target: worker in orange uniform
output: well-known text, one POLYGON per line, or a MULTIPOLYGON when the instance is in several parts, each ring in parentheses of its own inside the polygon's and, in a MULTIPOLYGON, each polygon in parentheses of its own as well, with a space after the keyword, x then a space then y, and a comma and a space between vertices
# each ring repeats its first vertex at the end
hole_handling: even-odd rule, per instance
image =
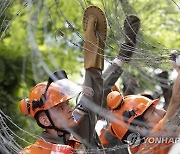
POLYGON ((176 71, 177 71, 178 75, 174 83, 172 92, 172 96, 170 100, 170 103, 168 107, 167 112, 163 119, 158 122, 152 130, 151 134, 148 136, 150 137, 145 140, 147 141, 152 138, 164 138, 160 144, 156 143, 148 144, 150 143, 145 143, 141 145, 138 152, 143 154, 145 153, 162 154, 167 154, 170 150, 173 144, 177 142, 178 141, 179 142, 178 136, 180 133, 179 125, 180 125, 180 80, 180 53, 177 52, 179 51, 174 50, 171 52, 171 56, 170 59, 173 66, 176 71))
POLYGON ((180 105, 179 101, 180 93, 180 76, 179 71, 180 65, 178 65, 178 58, 176 58, 173 64, 178 72, 178 76, 175 82, 173 87, 173 91, 170 105, 166 114, 166 111, 162 109, 157 109, 156 106, 159 100, 152 100, 143 96, 135 95, 131 95, 123 97, 120 92, 114 91, 107 95, 107 103, 114 116, 116 120, 110 122, 108 130, 103 131, 100 137, 103 144, 108 145, 112 138, 117 138, 125 143, 131 147, 131 152, 134 153, 138 152, 139 153, 155 153, 160 154, 158 153, 167 154, 173 143, 174 142, 167 141, 165 144, 162 140, 162 143, 156 143, 152 144, 147 142, 152 138, 153 139, 160 137, 169 139, 177 137, 179 133, 179 129, 177 129, 179 125, 179 117, 180 116, 176 115, 180 105), (173 129, 173 133, 167 134, 173 129), (173 120, 171 118, 174 116, 173 120), (110 133, 111 138, 109 136, 110 133))
MULTIPOLYGON (((123 68, 124 64, 128 63, 132 58, 132 57, 135 52, 137 42, 138 34, 140 28, 141 22, 139 18, 137 16, 133 15, 128 15, 125 17, 123 30, 124 38, 124 42, 121 46, 118 54, 116 57, 103 73, 104 84, 104 88, 103 107, 105 108, 107 107, 107 103, 106 100, 107 96, 111 91, 111 89, 114 89, 116 81, 117 81, 123 72, 123 68)), ((127 154, 129 153, 126 145, 119 140, 118 138, 113 136, 107 132, 106 131, 106 136, 108 136, 108 144, 104 144, 106 151, 107 154, 118 154, 120 153, 127 154), (117 148, 117 146, 120 146, 120 148, 117 148)))
POLYGON ((39 126, 44 129, 40 138, 33 144, 23 149, 20 154, 30 153, 28 154, 44 154, 63 153, 67 154, 74 153, 85 153, 92 152, 97 153, 101 152, 102 147, 98 137, 96 133, 95 134, 96 115, 88 106, 87 104, 95 104, 101 106, 102 100, 103 85, 102 72, 104 64, 104 60, 103 55, 104 51, 104 43, 106 39, 107 31, 107 25, 105 16, 103 11, 99 8, 95 6, 90 6, 84 10, 83 25, 83 29, 85 33, 84 52, 84 67, 86 71, 85 76, 85 80, 83 85, 80 89, 81 93, 79 95, 78 107, 75 109, 69 106, 69 101, 78 93, 71 93, 74 89, 79 92, 76 88, 78 87, 71 86, 71 82, 67 78, 66 72, 62 70, 57 71, 50 76, 48 82, 42 82, 33 87, 30 93, 28 98, 22 100, 20 104, 20 108, 21 112, 25 115, 29 115, 34 118, 39 126))

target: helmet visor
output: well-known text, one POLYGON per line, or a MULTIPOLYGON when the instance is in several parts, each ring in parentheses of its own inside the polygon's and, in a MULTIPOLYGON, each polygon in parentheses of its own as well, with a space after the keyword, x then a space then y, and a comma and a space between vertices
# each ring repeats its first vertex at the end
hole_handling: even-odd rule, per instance
POLYGON ((67 79, 63 79, 55 81, 55 85, 56 84, 63 88, 66 93, 69 97, 70 102, 71 102, 73 103, 70 103, 75 105, 75 99, 71 99, 73 98, 76 98, 83 90, 83 86, 67 79))

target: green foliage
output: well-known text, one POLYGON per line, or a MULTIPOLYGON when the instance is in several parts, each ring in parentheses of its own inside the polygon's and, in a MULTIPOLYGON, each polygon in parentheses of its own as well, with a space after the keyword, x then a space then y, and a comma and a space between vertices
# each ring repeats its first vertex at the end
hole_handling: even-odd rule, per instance
MULTIPOLYGON (((0 24, 11 24, 4 34, 5 27, 1 27, 0 35, 2 36, 0 43, 0 105, 4 113, 11 117, 13 121, 22 128, 34 134, 41 132, 36 125, 28 120, 19 112, 18 105, 21 98, 29 96, 29 90, 38 82, 47 80, 48 76, 47 72, 42 65, 45 63, 47 68, 52 72, 58 69, 65 69, 71 79, 75 79, 79 77, 80 71, 82 69, 83 49, 75 45, 82 46, 83 41, 79 36, 84 37, 84 33, 82 27, 83 10, 86 6, 94 4, 106 9, 106 14, 110 16, 108 19, 110 27, 108 27, 108 37, 107 44, 111 46, 112 48, 105 49, 105 55, 115 57, 119 49, 119 44, 115 41, 123 41, 122 32, 119 36, 125 14, 137 14, 142 22, 142 32, 146 32, 140 35, 141 39, 150 44, 156 46, 160 42, 164 48, 168 48, 171 49, 180 47, 180 18, 179 11, 175 5, 167 0, 156 0, 152 1, 146 0, 121 0, 107 1, 103 0, 99 1, 95 0, 87 0, 86 3, 79 3, 83 1, 72 0, 64 1, 61 0, 57 1, 48 0, 44 1, 34 1, 26 7, 23 6, 24 1, 20 0, 15 2, 8 8, 7 12, 0 17, 0 24), (3 19, 7 19, 7 23, 3 19)), ((139 79, 143 90, 148 87, 151 91, 154 88, 149 81, 144 80, 140 73, 132 67, 124 67, 130 72, 134 73, 139 79)), ((32 143, 35 139, 17 129, 16 127, 9 124, 12 130, 23 138, 27 139, 32 143)), ((148 50, 160 52, 160 50, 140 43, 138 47, 148 50)), ((18 141, 23 147, 26 145, 23 141, 18 141)), ((145 70, 150 69, 146 67, 145 70)))

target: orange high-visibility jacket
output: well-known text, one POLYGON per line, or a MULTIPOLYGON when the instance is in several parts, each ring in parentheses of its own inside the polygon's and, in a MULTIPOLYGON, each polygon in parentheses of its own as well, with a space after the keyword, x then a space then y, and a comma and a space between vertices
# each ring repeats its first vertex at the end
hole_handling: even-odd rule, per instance
POLYGON ((25 148, 21 151, 20 150, 19 154, 49 154, 58 152, 61 153, 69 154, 73 154, 74 149, 78 149, 78 148, 80 144, 78 142, 72 141, 71 141, 70 145, 54 144, 46 141, 42 139, 38 139, 34 144, 29 146, 25 148))

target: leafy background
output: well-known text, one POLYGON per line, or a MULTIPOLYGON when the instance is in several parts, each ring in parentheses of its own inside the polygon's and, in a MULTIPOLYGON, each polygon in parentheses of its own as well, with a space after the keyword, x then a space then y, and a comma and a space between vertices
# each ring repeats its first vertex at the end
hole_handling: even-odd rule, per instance
MULTIPOLYGON (((105 11, 109 25, 108 32, 107 45, 105 49, 105 55, 106 63, 114 59, 121 45, 124 40, 123 35, 123 22, 126 14, 135 14, 140 18, 142 23, 139 35, 137 51, 142 52, 142 56, 135 54, 134 58, 130 64, 125 66, 124 72, 125 76, 132 73, 136 75, 140 84, 137 91, 138 92, 146 90, 155 91, 159 83, 154 78, 157 71, 167 70, 170 74, 172 70, 168 60, 169 52, 174 49, 180 50, 180 14, 179 3, 175 3, 171 0, 111 0, 107 1, 103 0, 54 0, 44 0, 32 1, 17 0, 15 1, 1 1, 0 25, 0 102, 1 110, 16 124, 23 129, 33 134, 37 134, 41 131, 31 119, 23 116, 19 111, 18 104, 21 99, 28 96, 30 90, 36 83, 47 80, 49 73, 59 69, 64 69, 67 71, 69 78, 82 83, 83 70, 83 49, 82 49, 84 33, 82 27, 83 9, 90 5, 96 5, 100 7, 105 11)), ((35 139, 18 128, 7 120, 6 122, 10 129, 18 135, 21 139, 15 138, 16 141, 23 147, 28 144, 23 139, 33 143, 35 139)), ((123 88, 122 80, 120 80, 119 87, 123 88)))

